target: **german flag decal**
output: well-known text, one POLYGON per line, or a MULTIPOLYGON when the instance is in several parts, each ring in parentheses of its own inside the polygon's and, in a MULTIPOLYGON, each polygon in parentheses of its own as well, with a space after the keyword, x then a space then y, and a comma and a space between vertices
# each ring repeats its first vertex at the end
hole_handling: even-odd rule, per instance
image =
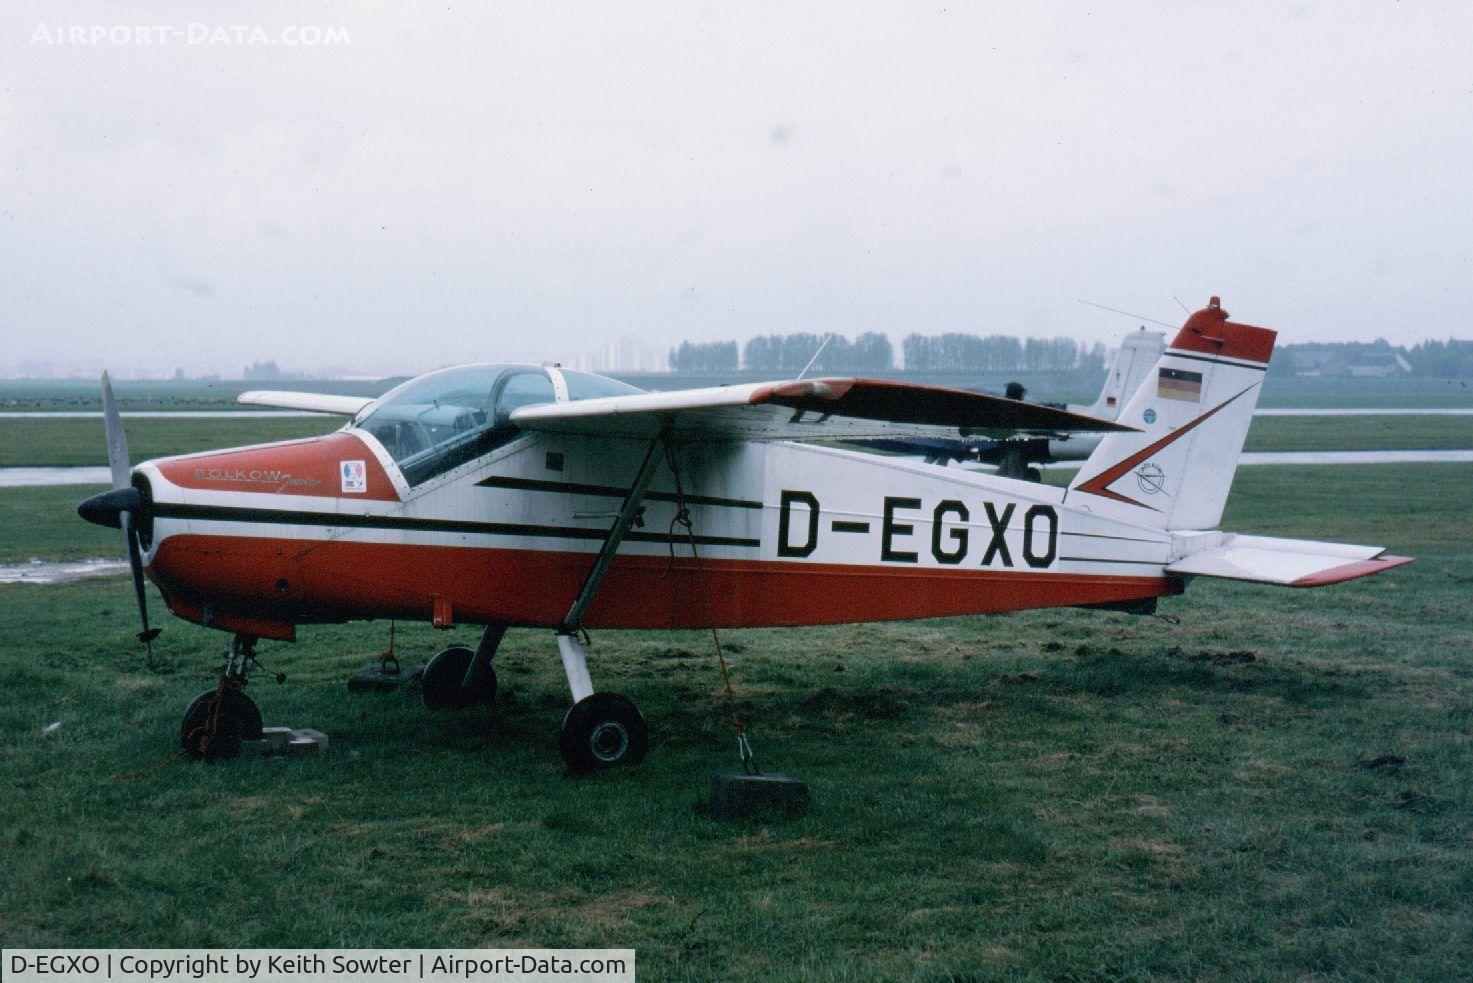
POLYGON ((1201 397, 1202 373, 1162 367, 1158 371, 1158 397, 1199 403, 1201 397))

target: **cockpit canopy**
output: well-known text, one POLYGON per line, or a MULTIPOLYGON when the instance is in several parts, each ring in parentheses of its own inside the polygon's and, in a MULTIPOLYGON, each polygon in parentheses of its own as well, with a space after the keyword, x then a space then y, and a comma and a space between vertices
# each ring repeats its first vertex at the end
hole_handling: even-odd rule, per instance
POLYGON ((605 377, 548 366, 524 364, 482 364, 441 370, 405 382, 362 410, 353 425, 371 434, 383 445, 412 486, 476 458, 514 439, 520 433, 510 420, 513 410, 523 406, 640 393, 640 389, 605 377))

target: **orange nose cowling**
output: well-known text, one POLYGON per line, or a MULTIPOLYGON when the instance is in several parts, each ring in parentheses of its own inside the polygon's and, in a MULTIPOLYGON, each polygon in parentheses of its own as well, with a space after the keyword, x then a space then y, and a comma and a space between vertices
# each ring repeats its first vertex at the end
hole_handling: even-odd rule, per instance
POLYGON ((338 432, 321 437, 243 447, 152 462, 171 485, 188 490, 181 501, 159 501, 154 506, 159 520, 188 520, 188 530, 169 533, 158 544, 149 571, 175 615, 206 626, 284 640, 294 639, 296 622, 334 619, 330 612, 314 611, 297 558, 309 544, 272 535, 290 522, 292 512, 316 513, 345 511, 355 502, 399 501, 393 482, 368 445, 356 433, 338 432), (309 499, 337 499, 329 503, 309 499))
POLYGON ((252 495, 325 497, 352 500, 396 501, 400 499, 391 479, 365 441, 355 433, 340 431, 320 437, 243 447, 159 461, 154 463, 169 481, 181 487, 206 491, 235 492, 252 495))

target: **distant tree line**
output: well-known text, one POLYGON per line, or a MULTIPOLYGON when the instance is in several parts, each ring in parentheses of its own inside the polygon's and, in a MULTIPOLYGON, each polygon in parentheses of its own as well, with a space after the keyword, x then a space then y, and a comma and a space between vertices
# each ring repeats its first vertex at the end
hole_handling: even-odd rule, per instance
POLYGON ((888 337, 881 333, 869 332, 861 334, 853 341, 838 335, 830 336, 802 332, 786 335, 767 335, 751 338, 743 349, 743 367, 753 371, 798 373, 813 359, 813 372, 885 371, 894 367, 894 352, 888 337))
MULTIPOLYGON (((241 378, 245 380, 260 381, 272 381, 299 380, 308 377, 298 370, 286 370, 281 368, 275 360, 258 360, 243 369, 241 378)), ((174 379, 183 379, 184 375, 182 369, 175 369, 174 379)), ((213 376, 202 376, 198 378, 213 378, 213 376)))
MULTIPOLYGON (((783 335, 760 335, 749 340, 738 354, 737 342, 683 343, 669 353, 670 368, 677 372, 731 372, 740 369, 753 372, 798 373, 814 358, 812 372, 882 372, 895 369, 895 351, 887 336, 878 332, 864 332, 852 340, 835 334, 824 344, 825 335, 800 332, 783 335)), ((901 342, 907 371, 966 371, 1103 372, 1106 347, 1099 342, 1089 346, 1070 338, 1024 339, 1004 335, 980 336, 958 332, 929 336, 912 333, 901 342)))
POLYGON ((1072 338, 1022 339, 1005 335, 980 336, 961 333, 947 333, 933 336, 910 334, 902 343, 907 371, 972 371, 987 372, 1030 371, 1035 372, 1104 371, 1105 348, 1101 342, 1088 346, 1072 338))
POLYGON ((1404 356, 1416 374, 1437 378, 1473 378, 1473 340, 1451 340, 1445 341, 1424 341, 1407 350, 1404 356))
POLYGON ((716 373, 737 371, 739 367, 738 345, 735 341, 700 343, 685 341, 669 353, 669 365, 674 372, 700 373, 707 372, 716 373))
MULTIPOLYGON (((1106 348, 1101 342, 1086 344, 1071 338, 1022 338, 999 334, 983 336, 958 331, 932 335, 910 334, 900 343, 906 371, 922 372, 1078 372, 1098 374, 1105 370, 1106 348)), ((1409 369, 1412 375, 1434 378, 1473 378, 1473 340, 1425 341, 1409 348, 1379 339, 1373 342, 1314 343, 1281 346, 1270 366, 1271 374, 1286 376, 1297 374, 1364 374, 1380 366, 1392 374, 1409 369)), ((743 371, 796 375, 822 347, 825 335, 807 332, 755 336, 740 347, 737 342, 683 342, 669 352, 669 365, 674 372, 719 374, 743 371)), ((885 372, 896 368, 896 352, 885 334, 868 331, 852 339, 834 334, 815 361, 811 371, 827 373, 885 372)), ((277 367, 268 361, 248 368, 246 378, 271 378, 277 367)))
MULTIPOLYGON (((275 360, 259 361, 259 360, 244 368, 242 378, 246 380, 272 381, 284 379, 284 374, 275 360)), ((176 373, 176 378, 180 374, 176 373)))

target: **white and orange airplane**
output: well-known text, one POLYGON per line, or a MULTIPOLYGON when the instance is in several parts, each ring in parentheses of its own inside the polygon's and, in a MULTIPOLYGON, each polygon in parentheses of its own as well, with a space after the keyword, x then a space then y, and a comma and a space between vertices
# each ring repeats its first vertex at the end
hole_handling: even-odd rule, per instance
POLYGON ((422 697, 430 708, 490 699, 496 689, 493 656, 507 626, 552 628, 572 693, 559 744, 571 770, 584 771, 642 760, 648 746, 648 724, 628 698, 593 689, 580 636, 583 629, 792 626, 969 615, 1049 607, 1098 607, 1146 612, 1199 576, 1305 587, 1337 583, 1409 562, 1373 547, 1270 538, 1216 531, 1274 344, 1275 331, 1232 322, 1216 299, 1187 320, 1113 422, 994 396, 869 379, 823 378, 657 393, 549 365, 476 365, 430 372, 375 399, 279 392, 245 393, 241 403, 343 414, 349 423, 328 436, 154 460, 131 468, 115 403, 103 379, 113 489, 81 504, 83 518, 125 529, 147 642, 158 632, 148 627, 144 573, 181 618, 235 635, 221 683, 191 703, 180 737, 195 756, 226 756, 260 731, 260 714, 242 690, 257 639, 295 640, 298 625, 389 618, 485 626, 479 647, 442 650, 424 667, 422 697), (830 447, 847 438, 1099 433, 1103 436, 1067 489, 830 447))

